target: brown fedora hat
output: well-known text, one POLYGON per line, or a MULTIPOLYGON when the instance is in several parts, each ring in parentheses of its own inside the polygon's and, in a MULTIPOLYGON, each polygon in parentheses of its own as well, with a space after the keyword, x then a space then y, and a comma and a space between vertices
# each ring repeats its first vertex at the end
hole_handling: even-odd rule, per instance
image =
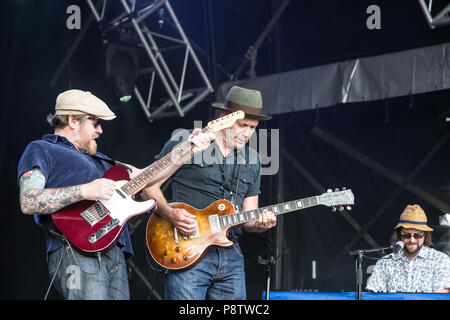
POLYGON ((233 86, 228 93, 225 102, 223 103, 216 102, 211 105, 217 109, 229 112, 232 112, 240 110, 244 111, 246 117, 251 118, 258 120, 268 120, 272 118, 272 116, 262 114, 262 97, 260 91, 248 89, 236 86, 233 86))

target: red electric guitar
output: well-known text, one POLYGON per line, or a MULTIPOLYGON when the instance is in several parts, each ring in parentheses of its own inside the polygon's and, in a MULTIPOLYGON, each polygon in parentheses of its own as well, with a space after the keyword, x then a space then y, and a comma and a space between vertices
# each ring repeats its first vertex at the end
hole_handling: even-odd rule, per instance
MULTIPOLYGON (((116 189, 111 199, 95 201, 85 200, 70 205, 52 214, 52 219, 59 231, 63 233, 71 243, 84 252, 91 253, 107 250, 119 237, 123 230, 126 223, 129 219, 153 213, 156 209, 156 201, 152 199, 139 202, 134 200, 134 196, 144 188, 148 183, 185 156, 192 153, 192 144, 188 141, 178 145, 168 154, 146 168, 134 178, 130 180, 128 172, 123 166, 113 166, 102 177, 116 181, 116 189)), ((243 119, 246 114, 242 111, 237 111, 212 121, 203 129, 215 132, 232 126, 236 120, 243 119)))

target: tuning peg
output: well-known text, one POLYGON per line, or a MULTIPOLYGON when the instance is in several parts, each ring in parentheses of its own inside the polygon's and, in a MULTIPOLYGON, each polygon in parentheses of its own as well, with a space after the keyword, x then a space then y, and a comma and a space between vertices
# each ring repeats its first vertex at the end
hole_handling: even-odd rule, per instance
POLYGON ((346 191, 346 187, 342 187, 343 192, 345 189, 346 191))
POLYGON ((332 208, 332 212, 336 212, 337 208, 336 210, 336 207, 333 206, 332 208))
POLYGON ((351 206, 347 206, 346 209, 349 211, 351 211, 352 207, 351 206))
POLYGON ((335 191, 338 192, 339 190, 339 188, 335 188, 335 191))
POLYGON ((327 193, 331 193, 332 191, 332 189, 327 189, 327 193))
POLYGON ((340 206, 339 211, 343 211, 344 209, 344 207, 342 206, 340 206))

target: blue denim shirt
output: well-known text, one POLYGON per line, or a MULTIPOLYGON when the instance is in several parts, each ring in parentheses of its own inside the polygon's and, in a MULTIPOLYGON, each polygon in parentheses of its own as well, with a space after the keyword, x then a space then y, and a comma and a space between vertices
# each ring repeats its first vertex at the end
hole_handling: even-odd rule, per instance
MULTIPOLYGON (((261 164, 259 154, 253 149, 246 146, 229 154, 224 158, 217 144, 214 141, 206 150, 192 158, 190 162, 184 165, 171 177, 172 193, 172 202, 181 202, 186 203, 196 208, 201 209, 205 208, 215 201, 221 199, 225 199, 237 205, 238 210, 242 210, 242 203, 245 198, 260 194, 260 178, 261 164), (238 196, 234 197, 236 190, 238 186, 238 196), (239 171, 239 166, 241 166, 240 174, 239 171), (238 179, 239 175, 239 184, 237 183, 238 179)), ((172 150, 180 141, 181 137, 173 136, 165 145, 160 153, 156 156, 154 160, 158 160, 172 150)), ((242 233, 242 227, 232 229, 227 236, 231 241, 236 241, 242 233)))
MULTIPOLYGON (((64 137, 52 134, 45 134, 41 140, 32 141, 26 148, 20 159, 18 166, 18 181, 23 173, 31 170, 38 166, 46 178, 45 188, 58 188, 83 184, 102 177, 106 171, 112 167, 112 165, 104 161, 92 157, 84 151, 78 149, 68 140, 64 137)), ((131 240, 127 226, 118 241, 121 245, 124 252, 128 258, 133 255, 131 240)), ((46 231, 46 240, 47 254, 59 248, 63 244, 46 231)), ((51 227, 56 229, 49 215, 43 215, 35 214, 34 219, 37 224, 43 226, 44 222, 51 227)), ((97 156, 110 159, 100 153, 96 153, 97 156)))

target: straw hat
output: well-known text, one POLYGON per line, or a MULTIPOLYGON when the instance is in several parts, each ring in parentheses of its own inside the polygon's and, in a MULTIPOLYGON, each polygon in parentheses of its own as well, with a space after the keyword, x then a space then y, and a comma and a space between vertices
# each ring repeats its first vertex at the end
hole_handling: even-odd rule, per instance
POLYGON ((396 229, 401 227, 406 228, 411 228, 424 231, 433 231, 433 229, 427 226, 427 217, 424 211, 419 205, 415 204, 416 205, 407 205, 400 217, 399 222, 395 228, 396 229))
POLYGON ((272 118, 272 116, 262 114, 262 97, 260 91, 248 89, 236 86, 233 86, 227 95, 225 102, 223 103, 216 102, 212 104, 215 108, 226 111, 231 112, 240 110, 244 111, 246 117, 251 118, 258 120, 268 120, 272 118))
POLYGON ((84 91, 75 89, 71 89, 59 94, 56 100, 55 113, 56 115, 83 114, 89 114, 103 120, 113 120, 116 116, 103 101, 88 91, 84 91))

